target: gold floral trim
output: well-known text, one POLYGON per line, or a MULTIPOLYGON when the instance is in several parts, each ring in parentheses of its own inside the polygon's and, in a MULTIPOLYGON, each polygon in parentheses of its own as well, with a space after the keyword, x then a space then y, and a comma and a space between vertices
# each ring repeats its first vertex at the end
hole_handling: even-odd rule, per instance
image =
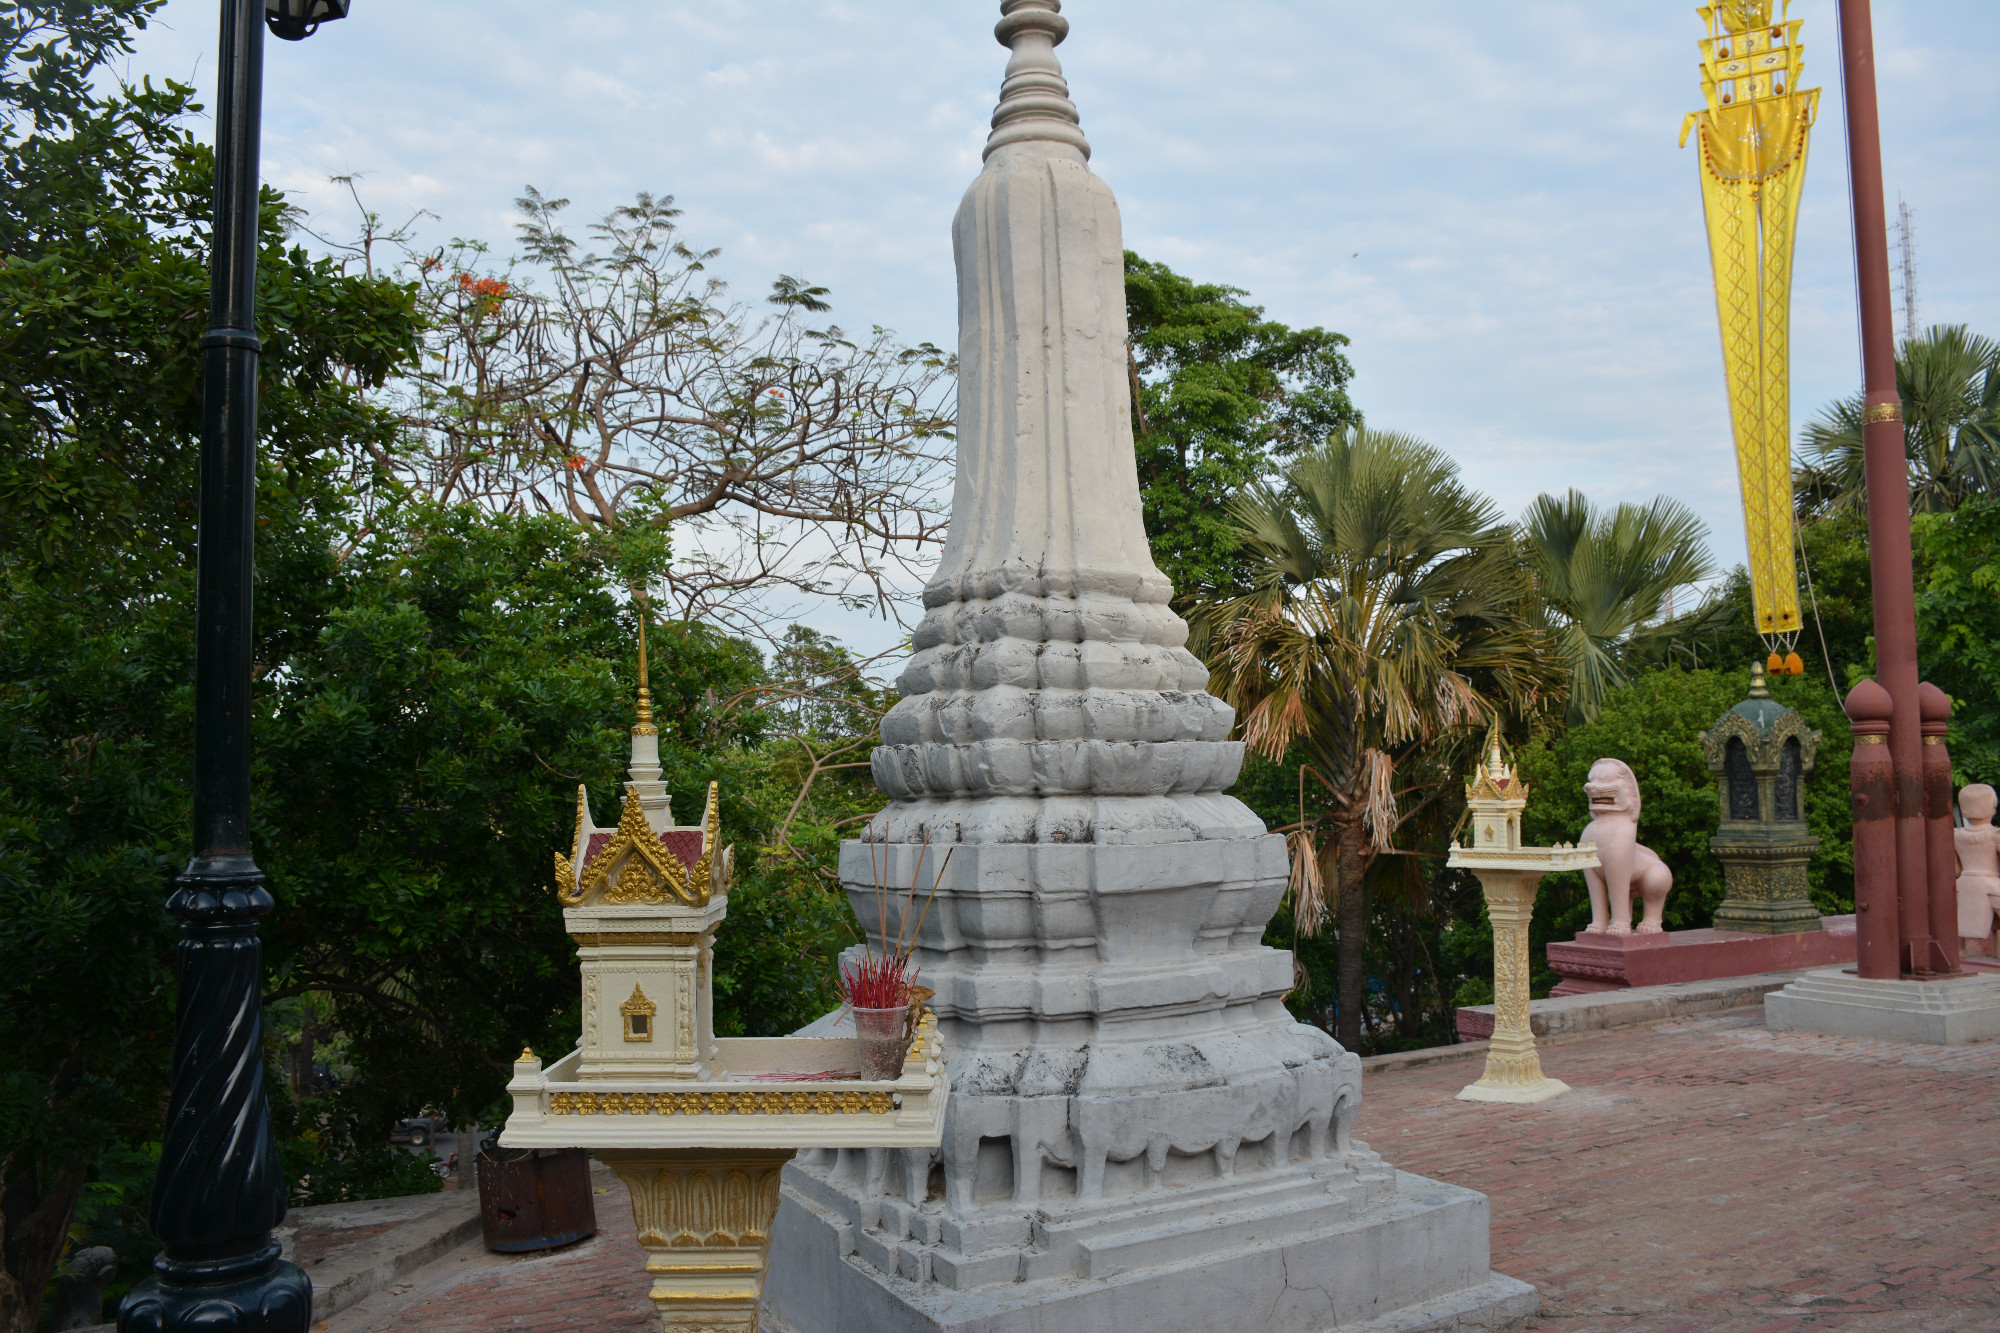
POLYGON ((855 1091, 628 1092, 559 1092, 549 1096, 550 1114, 625 1115, 746 1115, 887 1113, 895 1109, 891 1092, 855 1091))

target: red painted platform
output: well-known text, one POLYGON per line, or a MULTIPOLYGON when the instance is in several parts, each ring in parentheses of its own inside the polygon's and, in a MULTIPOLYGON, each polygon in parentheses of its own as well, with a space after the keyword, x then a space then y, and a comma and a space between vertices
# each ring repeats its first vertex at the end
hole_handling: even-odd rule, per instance
POLYGON ((1741 976, 1855 962, 1857 941, 1854 916, 1824 917, 1820 931, 1767 934, 1703 929, 1617 936, 1579 932, 1574 942, 1551 942, 1547 947, 1548 964, 1565 979, 1550 992, 1554 996, 1741 976))

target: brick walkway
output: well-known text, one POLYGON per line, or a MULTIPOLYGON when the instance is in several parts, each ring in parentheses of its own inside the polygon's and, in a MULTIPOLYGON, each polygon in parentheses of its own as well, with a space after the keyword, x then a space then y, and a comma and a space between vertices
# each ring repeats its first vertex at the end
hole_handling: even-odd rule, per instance
POLYGON ((1766 1330, 2000 1330, 2000 1042, 1951 1049, 1765 1032, 1758 1017, 1742 1016, 1606 1032, 1544 1048, 1544 1069, 1576 1090, 1549 1103, 1517 1108, 1456 1102, 1451 1095, 1478 1075, 1478 1063, 1406 1069, 1368 1077, 1358 1134, 1399 1167, 1483 1191, 1492 1199, 1494 1267, 1538 1286, 1544 1309, 1521 1327, 1543 1333, 1762 1333, 1766 1330))
MULTIPOLYGON (((1519 1327, 1526 1333, 1950 1333, 2000 1330, 2000 1042, 1950 1049, 1764 1032, 1760 1019, 1744 1015, 1595 1034, 1544 1047, 1544 1067, 1576 1090, 1542 1106, 1511 1108, 1452 1101, 1452 1094, 1479 1074, 1477 1061, 1369 1074, 1358 1135, 1399 1167, 1484 1191, 1492 1198, 1494 1267, 1540 1288, 1543 1312, 1519 1327)), ((507 1260, 469 1247, 421 1271, 408 1289, 375 1297, 329 1321, 329 1333, 453 1333, 655 1329, 625 1191, 600 1171, 599 1238, 559 1255, 507 1260)))
POLYGON ((407 1282, 315 1323, 320 1333, 539 1333, 658 1333, 659 1319, 646 1295, 652 1283, 643 1271, 645 1252, 638 1246, 628 1192, 606 1168, 593 1167, 598 1236, 558 1252, 533 1256, 504 1256, 488 1253, 477 1239, 412 1274, 407 1282))

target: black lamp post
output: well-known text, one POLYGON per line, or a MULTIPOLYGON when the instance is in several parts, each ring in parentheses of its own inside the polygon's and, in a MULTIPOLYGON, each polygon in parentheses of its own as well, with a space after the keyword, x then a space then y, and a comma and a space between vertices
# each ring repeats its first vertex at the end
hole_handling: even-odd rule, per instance
POLYGON ((221 0, 215 195, 209 330, 203 338, 203 402, 196 609, 194 853, 166 907, 182 924, 176 962, 179 993, 168 1115, 150 1213, 150 1228, 164 1246, 153 1274, 120 1303, 120 1333, 304 1333, 311 1323, 312 1285, 299 1267, 283 1260, 271 1232, 287 1211, 265 1094, 258 919, 274 906, 250 851, 249 755, 252 577, 258 361, 254 300, 258 241, 259 137, 264 25, 294 41, 347 12, 347 0, 221 0))

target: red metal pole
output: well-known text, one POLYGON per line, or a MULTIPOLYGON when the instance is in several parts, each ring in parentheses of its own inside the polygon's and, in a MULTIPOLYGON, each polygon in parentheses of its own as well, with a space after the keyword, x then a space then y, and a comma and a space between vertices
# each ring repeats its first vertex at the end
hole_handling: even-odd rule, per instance
MULTIPOLYGON (((1896 873, 1900 967, 1906 975, 1950 972, 1931 932, 1926 850, 1907 457, 1895 368, 1885 211, 1869 0, 1838 0, 1864 377, 1863 434, 1877 673, 1892 702, 1888 744, 1895 779, 1896 873)), ((1893 923, 1863 916, 1859 929, 1888 930, 1893 923)), ((1863 895, 1857 865, 1857 898, 1863 895)))
POLYGON ((1929 927, 1942 959, 1942 970, 1949 975, 1960 969, 1957 903, 1952 770, 1946 739, 1952 707, 1950 698, 1934 684, 1926 683, 1919 687, 1923 737, 1923 773, 1926 807, 1929 927))

